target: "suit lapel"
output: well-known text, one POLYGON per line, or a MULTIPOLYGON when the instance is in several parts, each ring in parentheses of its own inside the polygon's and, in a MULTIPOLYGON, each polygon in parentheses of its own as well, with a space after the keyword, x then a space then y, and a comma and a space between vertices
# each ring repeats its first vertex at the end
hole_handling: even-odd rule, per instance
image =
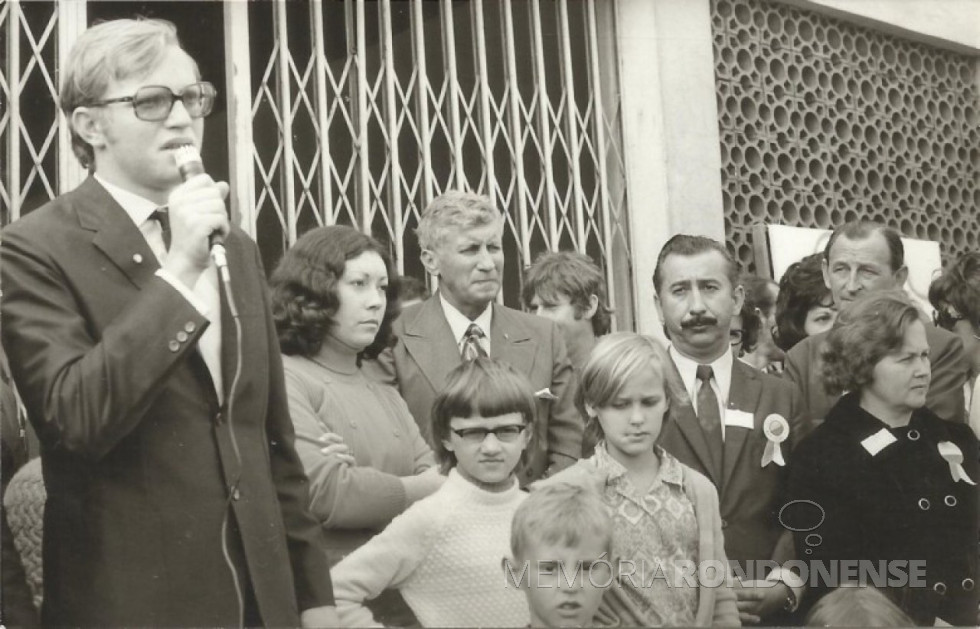
MULTIPOLYGON (((729 389, 729 401, 727 409, 743 411, 754 415, 754 411, 758 408, 762 389, 762 384, 758 373, 751 367, 743 363, 736 358, 733 363, 731 383, 729 389)), ((726 426, 724 444, 724 461, 723 486, 727 485, 740 458, 748 437, 752 430, 731 426, 726 426)), ((756 427, 758 420, 753 418, 753 431, 756 427)))
POLYGON ((406 322, 403 344, 435 391, 440 391, 444 386, 449 372, 461 363, 461 357, 450 327, 440 304, 438 293, 425 301, 411 321, 406 322))
POLYGON ((90 177, 77 189, 78 195, 76 209, 81 227, 94 232, 93 245, 98 249, 138 288, 145 286, 153 277, 159 265, 144 236, 126 213, 103 187, 94 178, 90 177))
MULTIPOLYGON (((701 468, 716 486, 720 488, 721 470, 716 470, 713 465, 705 435, 691 403, 675 404, 670 413, 672 422, 687 442, 691 450, 697 458, 701 468)), ((671 359, 670 364, 677 382, 683 382, 675 363, 671 359)))
POLYGON ((491 325, 491 356, 508 363, 520 373, 529 374, 532 368, 537 345, 536 341, 530 333, 511 312, 508 308, 493 304, 493 317, 491 325))

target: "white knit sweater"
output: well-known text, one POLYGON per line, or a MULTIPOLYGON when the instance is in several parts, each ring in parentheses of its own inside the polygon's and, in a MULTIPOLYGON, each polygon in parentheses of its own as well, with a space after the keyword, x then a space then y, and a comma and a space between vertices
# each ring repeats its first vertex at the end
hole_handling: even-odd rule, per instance
POLYGON ((467 481, 453 468, 444 485, 432 495, 415 503, 391 522, 387 528, 344 559, 330 571, 340 621, 344 627, 380 626, 362 602, 377 597, 384 589, 398 589, 423 627, 524 627, 530 619, 524 594, 506 580, 501 560, 508 554, 512 515, 526 496, 515 481, 512 488, 500 493, 488 492, 467 481))

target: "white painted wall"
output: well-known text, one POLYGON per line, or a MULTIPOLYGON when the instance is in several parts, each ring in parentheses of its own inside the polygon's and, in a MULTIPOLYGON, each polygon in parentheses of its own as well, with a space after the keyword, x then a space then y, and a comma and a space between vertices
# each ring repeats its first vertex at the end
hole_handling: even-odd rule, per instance
POLYGON ((715 88, 709 0, 619 0, 617 22, 619 36, 623 131, 637 310, 636 317, 637 331, 662 336, 662 326, 654 305, 652 276, 659 250, 671 235, 682 232, 700 234, 724 241, 720 144, 715 88))
POLYGON ((980 52, 980 0, 778 0, 801 8, 817 11, 897 35, 952 49, 967 54, 980 52))

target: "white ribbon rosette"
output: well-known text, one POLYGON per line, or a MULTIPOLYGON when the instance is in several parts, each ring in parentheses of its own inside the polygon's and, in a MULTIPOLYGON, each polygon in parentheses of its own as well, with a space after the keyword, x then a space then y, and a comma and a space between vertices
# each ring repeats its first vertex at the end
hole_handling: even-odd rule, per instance
POLYGON ((972 485, 976 483, 970 479, 966 473, 962 465, 964 458, 963 453, 957 445, 949 441, 943 441, 938 443, 938 450, 943 459, 949 464, 951 475, 954 482, 961 481, 972 485))
POLYGON ((763 421, 763 431, 768 441, 765 448, 761 462, 761 467, 765 467, 769 464, 773 462, 780 466, 785 466, 785 461, 781 449, 780 444, 788 438, 790 432, 790 428, 786 419, 778 414, 771 414, 763 421))

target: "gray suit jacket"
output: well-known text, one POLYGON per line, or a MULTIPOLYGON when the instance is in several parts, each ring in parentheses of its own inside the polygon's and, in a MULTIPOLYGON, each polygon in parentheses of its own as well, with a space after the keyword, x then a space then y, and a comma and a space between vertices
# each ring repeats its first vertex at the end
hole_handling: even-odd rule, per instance
MULTIPOLYGON (((964 389, 969 367, 962 343, 956 335, 926 322, 925 328, 929 345, 932 374, 926 406, 941 418, 958 422, 966 422, 964 389)), ((831 396, 824 390, 821 374, 821 348, 827 332, 805 338, 792 348, 786 357, 784 376, 794 383, 802 394, 804 405, 808 414, 814 421, 814 425, 821 423, 840 396, 831 396)))
MULTIPOLYGON (((527 464, 519 476, 522 485, 566 467, 580 457, 583 421, 573 402, 577 380, 567 356, 564 342, 556 325, 548 320, 495 304, 490 333, 491 357, 508 363, 529 379, 535 392, 548 388, 556 399, 538 396, 536 425, 527 464)), ((448 374, 461 363, 461 357, 438 296, 434 295, 422 303, 406 309, 394 326, 398 341, 389 356, 382 356, 380 362, 393 371, 398 387, 422 433, 431 444, 430 415, 434 400, 445 384, 448 374)))

